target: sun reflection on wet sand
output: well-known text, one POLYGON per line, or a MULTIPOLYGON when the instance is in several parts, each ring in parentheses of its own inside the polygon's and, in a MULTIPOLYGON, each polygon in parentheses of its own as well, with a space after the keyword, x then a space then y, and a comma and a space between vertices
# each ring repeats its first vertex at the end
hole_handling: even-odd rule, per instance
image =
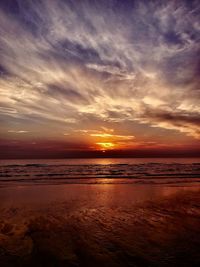
POLYGON ((17 262, 20 262, 21 266, 73 266, 94 267, 111 266, 120 267, 135 266, 144 267, 148 266, 154 267, 163 262, 165 267, 181 266, 184 261, 185 266, 197 266, 199 252, 200 242, 200 207, 197 203, 200 203, 200 187, 176 187, 149 185, 105 184, 91 185, 84 184, 74 185, 55 185, 6 187, 0 189, 0 210, 1 214, 0 229, 0 248, 4 249, 0 256, 1 266, 18 267, 17 262), (177 257, 181 252, 182 258, 177 257))
POLYGON ((194 192, 200 190, 200 187, 190 186, 192 187, 184 186, 167 186, 147 185, 111 184, 106 182, 110 182, 110 178, 106 179, 102 179, 102 184, 94 185, 96 184, 85 184, 51 185, 46 185, 7 187, 0 189, 0 198, 1 200, 0 207, 22 206, 35 206, 46 205, 53 202, 57 203, 65 201, 72 204, 76 203, 76 205, 91 207, 106 206, 124 206, 133 205, 136 203, 140 203, 151 200, 155 200, 156 201, 165 197, 169 197, 181 192, 188 191, 194 192))

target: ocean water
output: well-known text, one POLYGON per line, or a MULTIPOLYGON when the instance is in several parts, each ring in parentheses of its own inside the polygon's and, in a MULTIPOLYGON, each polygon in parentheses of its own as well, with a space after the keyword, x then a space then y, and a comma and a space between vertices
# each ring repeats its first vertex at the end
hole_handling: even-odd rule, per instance
POLYGON ((0 160, 0 186, 27 184, 108 184, 166 184, 170 185, 177 184, 196 184, 200 182, 200 158, 122 158, 103 158, 99 159, 63 159, 51 160, 47 159, 35 160, 0 160))

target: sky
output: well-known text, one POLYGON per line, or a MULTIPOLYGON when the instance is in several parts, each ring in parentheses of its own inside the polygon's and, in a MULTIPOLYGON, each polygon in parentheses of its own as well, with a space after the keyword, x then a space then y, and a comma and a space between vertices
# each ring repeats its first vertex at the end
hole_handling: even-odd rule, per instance
POLYGON ((200 93, 199 86, 200 58, 199 54, 200 8, 199 1, 178 1, 90 0, 0 0, 0 7, 0 158, 55 157, 126 156, 156 156, 177 155, 181 156, 196 155, 200 152, 200 110, 199 105, 200 93))

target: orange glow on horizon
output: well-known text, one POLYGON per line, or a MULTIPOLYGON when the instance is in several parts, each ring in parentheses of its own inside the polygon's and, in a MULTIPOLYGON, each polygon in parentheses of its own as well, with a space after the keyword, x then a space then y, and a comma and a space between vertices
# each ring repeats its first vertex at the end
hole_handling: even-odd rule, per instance
POLYGON ((113 135, 112 134, 104 133, 100 133, 96 134, 92 134, 89 136, 95 137, 99 137, 106 138, 113 137, 113 135))
POLYGON ((116 146, 111 142, 99 142, 97 143, 96 143, 101 149, 101 150, 105 151, 104 150, 112 149, 116 146))

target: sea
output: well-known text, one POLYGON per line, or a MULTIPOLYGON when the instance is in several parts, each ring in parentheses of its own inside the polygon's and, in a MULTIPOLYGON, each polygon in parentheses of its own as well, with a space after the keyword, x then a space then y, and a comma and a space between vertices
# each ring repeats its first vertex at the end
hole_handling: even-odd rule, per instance
POLYGON ((200 183, 200 158, 94 158, 90 159, 48 159, 2 160, 0 162, 0 187, 3 187, 13 185, 25 185, 44 184, 48 185, 71 184, 139 184, 172 185, 174 184, 179 185, 196 184, 200 183))

